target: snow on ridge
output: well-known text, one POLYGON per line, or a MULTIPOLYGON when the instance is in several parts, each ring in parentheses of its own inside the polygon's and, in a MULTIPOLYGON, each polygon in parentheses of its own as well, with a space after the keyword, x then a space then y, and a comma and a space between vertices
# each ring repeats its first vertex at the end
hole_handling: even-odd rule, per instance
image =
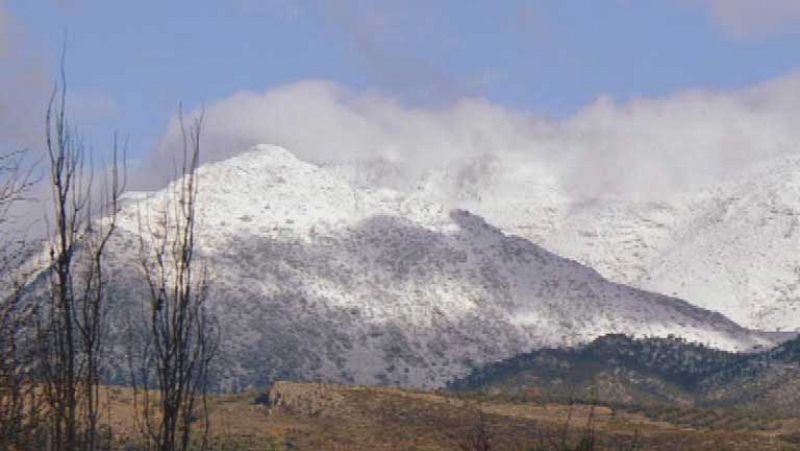
MULTIPOLYGON (((659 336, 673 334, 723 349, 744 350, 773 344, 772 340, 742 328, 726 318, 675 299, 606 281, 593 269, 557 255, 527 239, 505 233, 480 216, 440 205, 421 193, 357 187, 334 170, 304 162, 277 146, 258 146, 247 153, 199 168, 200 206, 199 250, 208 260, 213 275, 209 308, 216 314, 224 334, 222 357, 226 367, 225 382, 230 387, 261 385, 275 378, 320 379, 348 382, 437 387, 477 365, 541 347, 579 344, 609 332, 659 336)), ((120 217, 121 236, 110 246, 119 263, 119 273, 135 278, 136 251, 129 246, 137 232, 137 212, 158 210, 164 191, 141 197, 138 205, 126 205, 120 217)), ((130 297, 136 298, 134 280, 130 280, 130 297)))
MULTIPOLYGON (((513 162, 495 162, 493 180, 476 182, 482 186, 469 198, 453 203, 480 215, 506 232, 522 236, 559 254, 594 268, 610 280, 689 300, 696 305, 723 313, 746 327, 774 331, 800 331, 800 239, 800 156, 789 156, 765 161, 753 167, 744 175, 720 184, 681 193, 659 201, 638 201, 634 197, 574 198, 544 177, 539 177, 535 169, 519 167, 513 162)), ((433 198, 448 198, 446 191, 456 189, 461 167, 456 166, 432 175, 417 195, 433 198)))

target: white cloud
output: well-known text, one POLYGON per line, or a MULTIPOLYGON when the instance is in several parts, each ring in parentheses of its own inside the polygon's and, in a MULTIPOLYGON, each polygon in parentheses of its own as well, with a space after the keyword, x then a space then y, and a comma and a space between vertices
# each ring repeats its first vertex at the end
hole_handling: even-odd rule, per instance
MULTIPOLYGON (((285 146, 304 159, 321 163, 359 160, 392 162, 411 179, 426 170, 472 164, 487 157, 547 170, 561 187, 583 195, 610 194, 644 197, 657 197, 724 178, 766 158, 800 151, 800 73, 744 90, 732 92, 691 91, 657 99, 642 99, 619 105, 602 98, 569 119, 554 121, 510 110, 480 99, 464 99, 447 108, 408 107, 377 93, 355 93, 329 82, 308 81, 285 86, 263 93, 241 92, 206 109, 205 151, 208 160, 217 160, 231 156, 259 142, 285 146)), ((156 167, 169 167, 171 149, 175 149, 179 136, 174 122, 163 139, 156 167)))
POLYGON ((760 38, 787 32, 800 32, 800 0, 687 0, 707 9, 716 23, 723 32, 734 38, 760 38))
MULTIPOLYGON (((0 69, 0 153, 22 149, 29 149, 35 153, 43 150, 44 139, 43 135, 45 114, 49 97, 52 91, 54 79, 57 75, 56 65, 50 59, 50 55, 43 55, 41 48, 20 21, 16 20, 6 6, 4 0, 0 0, 0 69)), ((72 125, 81 128, 111 117, 117 113, 116 99, 105 92, 90 88, 70 88, 67 97, 67 111, 72 125)), ((76 0, 62 0, 60 5, 77 4, 76 0)), ((67 67, 70 58, 67 54, 67 67)), ((69 66, 66 73, 69 79, 69 66)))
MULTIPOLYGON (((11 13, 5 6, 4 0, 0 0, 0 155, 13 151, 27 150, 28 164, 38 162, 36 174, 40 174, 46 169, 45 150, 45 115, 56 72, 53 65, 37 51, 27 30, 11 13)), ((115 99, 100 91, 89 89, 74 89, 69 91, 67 98, 67 111, 71 125, 78 128, 98 122, 115 114, 117 110, 115 99)), ((50 194, 43 180, 28 193, 29 198, 36 201, 16 204, 13 213, 26 228, 30 237, 37 236, 44 225, 41 221, 50 194), (35 227, 26 225, 34 221, 39 221, 35 227)), ((97 158, 98 164, 105 162, 104 158, 97 158)), ((92 148, 91 143, 86 143, 88 148, 92 148)))

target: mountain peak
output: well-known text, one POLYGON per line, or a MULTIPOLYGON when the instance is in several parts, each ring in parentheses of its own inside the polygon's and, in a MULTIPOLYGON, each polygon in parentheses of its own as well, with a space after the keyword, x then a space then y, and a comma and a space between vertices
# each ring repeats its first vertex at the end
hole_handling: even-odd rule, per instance
POLYGON ((299 166, 313 166, 310 164, 300 159, 289 150, 280 146, 268 144, 258 144, 234 157, 207 166, 216 168, 225 167, 242 167, 252 169, 258 169, 268 167, 272 167, 284 169, 288 167, 299 166))
POLYGON ((245 155, 250 154, 254 154, 263 157, 268 157, 274 161, 283 162, 300 162, 301 160, 296 157, 292 152, 285 148, 277 145, 267 144, 262 143, 254 146, 244 153, 245 155))
MULTIPOLYGON (((742 328, 723 317, 692 307, 684 302, 611 283, 586 266, 561 257, 521 237, 507 234, 479 215, 446 207, 414 192, 358 187, 333 169, 304 162, 279 146, 259 145, 233 158, 201 167, 197 243, 214 275, 209 285, 209 308, 224 332, 223 358, 232 363, 223 383, 239 386, 262 385, 277 377, 420 386, 441 386, 452 377, 464 375, 470 367, 540 347, 581 344, 608 332, 660 336, 674 334, 730 350, 774 344, 770 340, 742 328)), ((127 243, 137 241, 139 211, 158 211, 162 195, 147 196, 120 216, 120 235, 110 246, 120 268, 127 267, 130 283, 120 279, 132 300, 136 299, 137 255, 127 243)))

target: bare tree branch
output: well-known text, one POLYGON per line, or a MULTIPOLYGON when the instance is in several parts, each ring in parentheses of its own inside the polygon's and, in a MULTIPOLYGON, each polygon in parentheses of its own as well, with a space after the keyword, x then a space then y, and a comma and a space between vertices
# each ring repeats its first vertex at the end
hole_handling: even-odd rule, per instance
POLYGON ((149 330, 140 346, 138 368, 131 368, 137 401, 141 403, 141 422, 147 439, 151 446, 162 451, 185 450, 189 448, 193 439, 191 432, 197 409, 201 410, 206 422, 205 433, 197 447, 205 448, 209 429, 206 402, 209 365, 216 347, 212 326, 207 317, 205 305, 208 294, 208 274, 206 265, 196 256, 196 238, 198 186, 197 169, 199 165, 202 115, 188 128, 179 114, 183 139, 182 158, 179 177, 170 187, 169 195, 160 211, 139 214, 140 232, 140 266, 147 284, 149 330), (154 399, 150 393, 153 388, 158 389, 158 400, 154 399), (157 411, 156 415, 150 413, 154 404, 157 411))
POLYGON ((115 230, 120 197, 125 185, 125 170, 120 161, 119 140, 114 138, 110 171, 99 190, 100 201, 95 200, 94 166, 90 155, 87 169, 87 154, 80 138, 68 123, 66 113, 66 76, 62 65, 61 82, 54 87, 46 115, 46 140, 49 165, 49 183, 52 194, 52 229, 48 238, 49 258, 49 294, 41 324, 41 333, 45 347, 41 361, 44 381, 44 394, 49 409, 50 447, 55 450, 94 450, 98 447, 99 399, 98 392, 103 356, 103 342, 108 304, 112 296, 108 291, 108 280, 104 270, 106 247, 115 230))

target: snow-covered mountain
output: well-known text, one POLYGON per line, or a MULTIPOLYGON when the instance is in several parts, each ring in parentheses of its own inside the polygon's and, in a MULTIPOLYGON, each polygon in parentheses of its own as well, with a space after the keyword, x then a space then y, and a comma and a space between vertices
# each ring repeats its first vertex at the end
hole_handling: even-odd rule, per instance
POLYGON ((695 216, 678 241, 651 263, 649 277, 641 282, 642 287, 690 298, 697 304, 723 312, 745 326, 768 330, 800 330, 800 212, 800 158, 789 158, 757 169, 740 182, 719 188, 700 204, 703 213, 695 216))
MULTIPOLYGON (((479 196, 459 202, 505 231, 522 236, 559 254, 593 267, 610 280, 689 300, 694 304, 722 313, 746 327, 764 330, 799 330, 800 323, 800 157, 789 157, 764 163, 733 181, 672 196, 656 202, 604 197, 576 199, 559 189, 558 184, 543 177, 527 177, 514 165, 506 165, 498 182, 484 187, 479 196)), ((446 172, 433 177, 441 187, 433 183, 421 189, 428 192, 453 191, 452 174, 446 172)))
MULTIPOLYGON (((526 239, 505 233, 468 211, 451 209, 433 200, 424 189, 406 192, 358 187, 337 170, 308 164, 279 147, 259 146, 244 154, 199 168, 200 204, 199 252, 207 261, 212 272, 210 307, 221 324, 222 338, 221 360, 230 386, 259 385, 276 378, 324 379, 368 384, 381 383, 436 387, 478 365, 539 347, 577 344, 611 332, 643 336, 677 335, 723 349, 742 350, 773 344, 772 338, 745 329, 718 313, 695 307, 680 299, 651 293, 608 281, 591 268, 559 256, 526 239)), ((120 275, 135 279, 140 214, 162 209, 167 191, 130 194, 119 220, 120 233, 110 247, 120 275)), ((136 283, 129 284, 129 301, 136 304, 136 283)))

